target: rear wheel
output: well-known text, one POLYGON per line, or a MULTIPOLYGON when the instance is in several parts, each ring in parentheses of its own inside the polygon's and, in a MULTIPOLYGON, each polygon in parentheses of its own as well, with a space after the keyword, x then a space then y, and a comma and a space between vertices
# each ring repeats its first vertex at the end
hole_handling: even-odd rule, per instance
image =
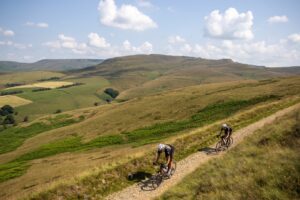
POLYGON ((162 176, 160 175, 155 175, 151 178, 151 182, 153 189, 154 189, 158 188, 162 181, 162 176))

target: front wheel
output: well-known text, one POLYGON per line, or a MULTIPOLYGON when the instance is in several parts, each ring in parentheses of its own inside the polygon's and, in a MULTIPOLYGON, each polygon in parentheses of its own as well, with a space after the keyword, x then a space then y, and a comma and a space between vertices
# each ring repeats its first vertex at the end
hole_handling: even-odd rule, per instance
POLYGON ((173 161, 171 169, 171 176, 175 173, 177 165, 176 166, 176 161, 173 161))
POLYGON ((215 150, 216 152, 220 152, 222 149, 222 141, 219 141, 216 145, 215 150))
POLYGON ((226 145, 228 149, 233 143, 233 140, 231 136, 228 140, 226 145))

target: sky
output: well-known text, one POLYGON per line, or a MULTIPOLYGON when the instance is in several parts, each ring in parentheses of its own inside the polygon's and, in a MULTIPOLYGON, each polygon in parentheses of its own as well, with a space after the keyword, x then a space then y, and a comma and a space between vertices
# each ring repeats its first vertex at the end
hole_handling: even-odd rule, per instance
POLYGON ((167 0, 26 0, 22 1, 16 0, 0 0, 0 60, 5 60, 23 62, 33 62, 43 59, 84 58, 103 59, 120 56, 140 54, 156 54, 179 55, 198 57, 210 59, 218 59, 229 58, 237 62, 273 67, 284 66, 300 66, 300 0, 294 0, 167 0))

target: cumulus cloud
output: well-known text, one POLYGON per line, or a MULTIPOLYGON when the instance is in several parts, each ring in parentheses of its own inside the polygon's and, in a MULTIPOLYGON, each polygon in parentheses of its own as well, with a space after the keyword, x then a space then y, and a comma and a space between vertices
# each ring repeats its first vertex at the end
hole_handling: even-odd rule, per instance
POLYGON ((184 43, 186 40, 180 36, 178 35, 174 36, 170 36, 168 39, 168 43, 170 44, 173 44, 184 43))
POLYGON ((268 22, 271 23, 283 23, 288 22, 288 17, 284 15, 280 16, 273 16, 268 19, 268 22))
POLYGON ((48 23, 42 22, 37 23, 31 22, 27 22, 26 21, 25 26, 33 27, 42 28, 48 28, 49 27, 48 23))
POLYGON ((77 42, 75 38, 68 36, 67 36, 63 34, 59 34, 58 36, 58 40, 53 41, 49 41, 42 44, 43 45, 48 47, 53 51, 56 49, 60 49, 62 48, 69 49, 73 52, 77 54, 87 54, 89 51, 90 50, 86 43, 81 43, 77 42))
POLYGON ((14 47, 15 48, 20 49, 18 50, 27 49, 33 47, 33 45, 31 44, 26 44, 18 43, 11 41, 0 41, 0 46, 14 47))
POLYGON ((246 13, 240 13, 234 8, 230 8, 226 10, 224 14, 220 13, 220 11, 219 10, 215 10, 211 12, 209 16, 205 16, 205 35, 213 38, 226 39, 247 39, 245 40, 252 39, 254 36, 252 31, 253 19, 253 15, 251 11, 247 11, 246 13))
POLYGON ((180 55, 200 57, 210 59, 215 59, 230 58, 236 61, 249 64, 262 65, 274 67, 279 66, 298 66, 300 63, 300 34, 294 34, 290 35, 276 43, 269 43, 263 40, 261 41, 254 41, 250 40, 246 41, 234 40, 217 40, 209 41, 203 44, 190 44, 186 42, 175 45, 170 43, 166 51, 167 54, 176 55, 180 55))
POLYGON ((126 50, 120 53, 121 54, 125 55, 128 54, 141 54, 139 53, 150 54, 153 50, 153 45, 149 42, 147 41, 142 44, 143 45, 137 46, 138 47, 132 45, 128 40, 125 40, 123 43, 123 49, 126 50))
POLYGON ((289 40, 296 43, 300 43, 300 34, 294 33, 296 34, 292 34, 288 36, 288 40, 289 40))
POLYGON ((101 15, 100 19, 101 23, 105 25, 114 27, 122 29, 132 30, 139 31, 144 31, 144 30, 157 27, 157 24, 148 16, 144 14, 135 7, 131 5, 124 4, 119 8, 117 8, 117 7, 114 0, 102 0, 99 2, 98 9, 101 15))
POLYGON ((108 42, 107 43, 105 38, 100 36, 96 33, 93 33, 93 32, 88 35, 89 40, 89 44, 92 46, 94 46, 100 48, 105 48, 110 47, 110 45, 108 42))
POLYGON ((8 30, 7 28, 7 30, 0 27, 0 35, 7 36, 14 36, 15 34, 12 30, 8 30))

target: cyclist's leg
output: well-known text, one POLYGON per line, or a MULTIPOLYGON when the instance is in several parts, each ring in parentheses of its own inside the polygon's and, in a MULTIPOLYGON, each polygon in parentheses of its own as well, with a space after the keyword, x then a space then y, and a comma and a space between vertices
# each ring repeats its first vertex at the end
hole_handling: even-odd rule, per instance
POLYGON ((227 136, 221 136, 222 144, 223 145, 227 144, 226 143, 225 137, 227 136))

